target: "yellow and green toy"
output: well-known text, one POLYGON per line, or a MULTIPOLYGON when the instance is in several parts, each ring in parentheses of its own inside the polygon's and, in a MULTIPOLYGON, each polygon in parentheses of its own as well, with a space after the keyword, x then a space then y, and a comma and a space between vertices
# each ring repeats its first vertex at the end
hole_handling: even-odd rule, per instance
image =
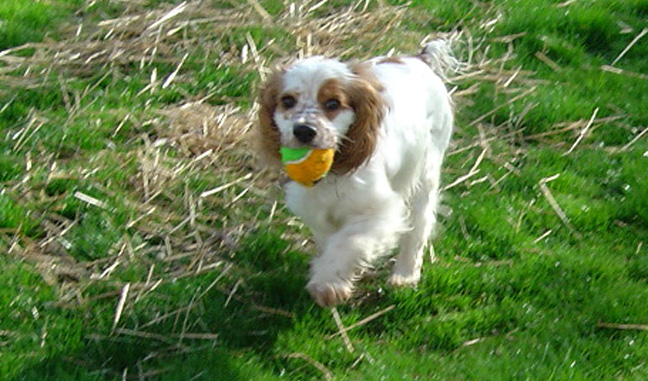
POLYGON ((294 148, 282 147, 280 151, 285 171, 291 179, 307 187, 312 187, 328 173, 332 165, 335 151, 334 149, 318 149, 305 147, 303 148, 294 148))

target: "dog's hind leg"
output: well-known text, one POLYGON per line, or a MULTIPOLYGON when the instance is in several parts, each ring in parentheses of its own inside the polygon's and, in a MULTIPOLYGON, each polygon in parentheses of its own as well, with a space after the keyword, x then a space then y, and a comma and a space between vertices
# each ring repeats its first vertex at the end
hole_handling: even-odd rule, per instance
MULTIPOLYGON (((424 253, 436 222, 436 212, 438 200, 438 194, 440 171, 440 163, 435 163, 431 166, 428 160, 428 168, 423 174, 419 185, 410 199, 410 223, 411 229, 402 235, 400 241, 400 251, 397 256, 389 283, 395 286, 415 286, 420 279, 424 253)), ((435 258, 431 247, 430 247, 432 260, 435 258)))

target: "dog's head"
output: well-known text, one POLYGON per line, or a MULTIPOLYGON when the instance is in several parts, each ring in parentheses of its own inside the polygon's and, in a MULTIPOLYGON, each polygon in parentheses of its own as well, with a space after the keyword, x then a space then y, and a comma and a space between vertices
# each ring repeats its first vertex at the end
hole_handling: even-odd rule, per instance
POLYGON ((311 57, 275 71, 262 87, 260 96, 259 125, 261 136, 261 149, 267 159, 278 162, 280 158, 279 150, 282 146, 291 148, 308 147, 324 149, 332 148, 336 150, 332 171, 338 174, 344 174, 352 171, 364 163, 373 153, 385 107, 381 93, 382 87, 365 64, 346 64, 336 60, 319 57, 311 57))

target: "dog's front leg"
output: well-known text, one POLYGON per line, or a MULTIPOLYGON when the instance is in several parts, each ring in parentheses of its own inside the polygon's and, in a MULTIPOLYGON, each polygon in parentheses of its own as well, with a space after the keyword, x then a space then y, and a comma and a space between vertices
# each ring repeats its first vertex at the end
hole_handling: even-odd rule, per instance
POLYGON ((393 201, 391 207, 383 204, 370 215, 358 216, 349 220, 336 232, 327 237, 320 245, 320 255, 313 259, 311 263, 311 276, 307 289, 318 304, 322 306, 333 306, 342 302, 349 298, 353 291, 353 283, 361 274, 364 269, 371 265, 377 257, 388 252, 395 247, 400 233, 404 230, 403 219, 404 208, 401 201, 393 201))

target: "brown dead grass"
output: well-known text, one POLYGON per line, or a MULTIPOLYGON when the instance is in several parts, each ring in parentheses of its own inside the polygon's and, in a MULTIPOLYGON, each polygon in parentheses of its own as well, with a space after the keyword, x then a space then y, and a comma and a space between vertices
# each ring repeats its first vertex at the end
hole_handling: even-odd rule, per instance
MULTIPOLYGON (((207 93, 198 98, 191 96, 166 109, 143 110, 138 116, 128 112, 114 130, 116 135, 126 123, 153 127, 154 133, 142 135, 136 149, 123 155, 122 162, 137 161, 137 176, 126 185, 128 196, 123 202, 135 212, 124 228, 129 232, 100 260, 83 262, 70 255, 66 234, 77 223, 51 210, 41 217, 44 235, 36 241, 16 232, 0 232, 11 253, 35 264, 47 282, 58 286, 61 305, 75 306, 103 298, 119 300, 115 318, 115 332, 120 334, 119 322, 133 301, 169 281, 217 270, 225 276, 232 265, 230 258, 247 232, 269 223, 295 227, 287 230, 286 238, 297 246, 306 244, 298 222, 278 207, 277 174, 265 172, 256 164, 247 137, 254 126, 257 104, 244 109, 234 99, 217 106, 209 102, 213 94, 207 93), (212 174, 220 183, 200 193, 190 188, 185 179, 196 173, 212 174), (113 275, 129 265, 147 268, 147 277, 136 282, 123 282, 113 275), (98 282, 110 282, 113 290, 89 299, 84 291, 98 282), (144 242, 133 242, 132 236, 140 236, 144 242)), ((108 77, 121 67, 136 67, 151 80, 139 93, 144 97, 178 83, 190 83, 192 73, 184 68, 187 63, 239 68, 241 72, 256 73, 262 81, 275 63, 315 54, 363 59, 378 51, 388 54, 417 52, 420 43, 434 36, 404 30, 400 25, 402 19, 418 17, 409 9, 359 1, 352 6, 322 11, 326 4, 307 0, 273 17, 254 0, 246 4, 228 10, 211 8, 210 2, 192 1, 143 11, 135 2, 122 16, 97 22, 86 20, 66 28, 68 36, 61 41, 29 44, 0 52, 0 80, 11 87, 36 88, 53 75, 64 89, 69 78, 85 78, 105 71, 108 77), (258 46, 247 29, 260 27, 280 37, 258 46), (154 64, 170 64, 175 70, 158 74, 154 64), (19 53, 32 48, 35 54, 25 58, 19 53)), ((493 83, 497 92, 511 95, 510 100, 457 129, 449 155, 460 155, 463 163, 452 173, 455 179, 446 188, 460 187, 466 193, 475 184, 489 181, 491 192, 497 192, 500 180, 516 173, 516 163, 525 153, 506 143, 520 143, 520 123, 525 113, 513 116, 506 126, 494 126, 490 120, 495 111, 529 95, 538 81, 533 79, 533 73, 519 67, 511 69, 512 43, 518 36, 499 36, 495 39, 474 39, 467 31, 443 35, 455 42, 455 50, 464 64, 449 80, 458 110, 471 102, 481 83, 493 83), (507 55, 491 57, 488 45, 497 43, 511 46, 507 55), (489 160, 506 169, 504 173, 486 172, 479 166, 489 160), (463 130, 474 127, 480 129, 477 137, 463 130)), ((84 110, 80 105, 99 80, 82 91, 69 91, 67 124, 84 110)), ((42 203, 49 201, 26 181, 11 184, 13 192, 42 203)), ((64 173, 52 169, 49 181, 58 178, 91 176, 92 170, 64 173)), ((80 194, 76 197, 94 207, 109 207, 105 202, 80 194)), ((23 128, 25 137, 38 126, 39 116, 34 114, 23 128)), ((29 166, 52 165, 51 158, 26 158, 29 166)), ((564 127, 575 130, 582 127, 583 121, 564 127)), ((108 187, 102 189, 106 194, 121 193, 108 187)), ((248 100, 255 99, 255 90, 251 88, 248 100)), ((274 311, 269 307, 257 306, 260 311, 274 311)), ((228 290, 234 296, 237 285, 228 290)))
MULTIPOLYGON (((522 136, 522 120, 535 105, 524 101, 541 82, 533 78, 534 73, 511 65, 514 41, 523 35, 476 38, 461 24, 462 33, 422 33, 407 31, 400 23, 422 18, 410 9, 360 1, 349 7, 331 8, 325 2, 305 1, 287 8, 277 16, 270 15, 256 0, 251 1, 230 9, 215 9, 206 1, 193 1, 152 9, 143 9, 133 1, 119 17, 93 22, 85 19, 66 27, 66 37, 60 41, 33 43, 0 52, 0 82, 8 88, 36 88, 55 78, 65 95, 69 123, 85 111, 82 105, 100 82, 125 67, 138 69, 150 81, 138 92, 143 98, 180 83, 191 84, 192 74, 186 64, 237 68, 263 80, 274 65, 313 54, 361 59, 378 52, 388 55, 417 52, 421 43, 438 35, 450 39, 463 66, 450 76, 449 84, 459 112, 472 102, 483 83, 492 84, 495 94, 507 94, 509 99, 480 116, 457 125, 449 155, 458 157, 459 165, 447 169, 453 180, 445 184, 445 190, 468 193, 476 184, 489 183, 489 192, 498 192, 500 182, 508 176, 518 176, 518 164, 525 154, 524 143, 530 140, 560 145, 567 153, 570 145, 551 139, 554 135, 573 134, 573 147, 591 130, 618 117, 595 118, 560 124, 541 134, 522 136), (492 115, 515 102, 526 104, 522 112, 497 126, 492 115), (99 73, 107 73, 82 91, 69 90, 66 83, 75 78, 91 78, 99 73), (249 31, 257 27, 276 37, 258 44, 249 31), (493 56, 490 46, 501 43, 509 48, 505 55, 493 56), (158 63, 174 68, 168 72, 157 72, 158 63), (483 169, 485 162, 495 163, 497 171, 483 169), (20 54, 28 48, 35 52, 29 57, 20 54)), ((139 142, 132 151, 116 153, 106 150, 100 155, 115 155, 124 167, 134 160, 138 172, 128 183, 102 187, 103 194, 116 195, 134 214, 122 228, 127 232, 102 258, 87 262, 71 256, 67 234, 79 221, 62 217, 57 210, 47 210, 37 217, 43 234, 36 239, 18 231, 0 230, 0 248, 19 258, 31 262, 49 284, 57 286, 60 306, 75 307, 106 298, 116 302, 112 334, 175 343, 185 338, 216 340, 217 336, 210 333, 189 333, 184 323, 180 331, 162 335, 146 330, 167 318, 187 317, 207 292, 214 287, 232 299, 243 300, 261 313, 293 318, 293 313, 261 305, 236 294, 245 270, 230 279, 237 266, 232 259, 248 232, 277 225, 288 227, 283 237, 295 247, 312 251, 298 221, 280 208, 278 174, 265 171, 256 163, 249 140, 256 118, 255 89, 251 89, 246 99, 221 99, 213 103, 214 92, 190 96, 165 109, 147 108, 138 113, 113 110, 122 116, 112 135, 116 135, 128 124, 151 127, 150 132, 132 138, 139 142), (220 275, 184 306, 143 323, 135 330, 120 327, 136 301, 157 289, 161 284, 214 271, 220 275), (196 174, 208 174, 216 180, 212 188, 199 191, 192 189, 186 179, 196 174), (144 268, 145 277, 127 283, 115 275, 130 267, 144 268), (89 297, 89 289, 98 283, 110 285, 107 292, 89 297), (230 280, 225 287, 217 283, 224 279, 230 280)), ((51 153, 41 157, 27 155, 24 166, 49 168, 47 181, 35 187, 30 178, 8 184, 10 192, 41 206, 57 201, 40 190, 56 179, 92 179, 97 163, 70 173, 57 169, 51 153)), ((46 121, 34 111, 16 133, 16 151, 46 121)), ((327 338, 346 337, 346 332, 391 310, 391 306, 346 328, 337 315, 338 331, 327 338)), ((298 352, 285 357, 303 360, 320 371, 325 379, 334 377, 320 362, 298 352)), ((110 203, 78 192, 75 197, 92 207, 110 210, 110 203)), ((559 205, 552 206, 565 225, 570 226, 559 205)), ((479 27, 487 31, 499 20, 495 18, 479 27)), ((545 183, 540 184, 543 193, 551 202, 552 197, 545 183)), ((113 338, 93 334, 92 338, 106 340, 113 338)), ((469 346, 484 339, 480 338, 464 343, 469 346)), ((361 353, 353 367, 368 354, 361 353)), ((348 352, 355 350, 347 338, 348 352)))
MULTIPOLYGON (((52 153, 41 157, 26 155, 25 164, 29 169, 50 168, 48 179, 36 185, 29 177, 8 185, 12 193, 39 205, 55 202, 66 195, 48 197, 41 191, 52 181, 63 179, 92 180, 95 173, 102 168, 101 156, 111 155, 125 167, 135 160, 138 173, 125 184, 93 184, 104 194, 117 199, 133 212, 133 217, 121 228, 127 233, 96 261, 79 260, 70 253, 69 231, 77 226, 78 220, 66 218, 54 209, 45 209, 37 217, 43 234, 36 239, 18 231, 0 231, 0 244, 11 254, 34 265, 48 283, 57 287, 60 305, 72 307, 107 298, 119 301, 115 316, 115 332, 134 301, 165 283, 211 271, 226 273, 231 266, 230 256, 238 250, 240 240, 250 231, 270 223, 292 226, 284 235, 298 246, 308 244, 300 234, 301 224, 283 211, 278 201, 277 174, 260 170, 251 151, 248 135, 255 121, 257 106, 241 107, 236 100, 221 99, 211 103, 213 93, 207 92, 198 97, 188 95, 172 107, 156 109, 147 105, 140 111, 109 110, 122 118, 114 128, 113 137, 130 124, 152 131, 132 138, 141 142, 130 152, 101 151, 87 163, 87 167, 68 171, 60 169, 52 153), (212 175, 221 182, 201 192, 190 189, 186 179, 197 173, 212 175), (133 267, 146 269, 146 278, 136 282, 123 282, 116 274, 133 267), (89 297, 87 291, 98 283, 110 284, 111 291, 89 297)), ((35 89, 53 82, 61 88, 68 115, 62 122, 61 129, 89 111, 82 105, 99 101, 89 97, 105 79, 123 80, 122 72, 134 69, 150 80, 137 94, 145 98, 173 85, 191 83, 193 73, 185 67, 189 64, 237 68, 240 72, 255 73, 262 80, 274 64, 313 54, 360 58, 369 56, 368 48, 395 46, 410 48, 421 36, 394 32, 392 38, 385 38, 385 33, 396 29, 407 11, 404 7, 366 6, 365 2, 323 13, 324 3, 306 1, 288 8, 278 16, 271 16, 255 0, 231 9, 215 9, 207 1, 193 1, 152 9, 144 9, 136 2, 131 2, 121 16, 96 22, 85 19, 66 27, 63 40, 28 44, 0 52, 0 81, 9 88, 35 89), (249 31, 260 27, 277 36, 258 47, 249 31), (74 90, 71 81, 92 78, 84 90, 74 90), (168 72, 157 72, 160 63, 174 69, 168 72)), ((47 121, 34 110, 25 124, 16 133, 14 150, 18 151, 47 121)), ((73 196, 90 207, 112 212, 110 201, 78 192, 73 196)), ((250 90, 248 100, 255 99, 255 89, 250 90)), ((262 311, 275 311, 269 307, 255 306, 262 311)))
MULTIPOLYGON (((499 92, 513 94, 512 102, 532 92, 535 82, 531 73, 520 68, 506 69, 511 54, 493 58, 489 57, 487 40, 475 41, 468 32, 425 35, 405 30, 400 25, 403 19, 419 17, 406 8, 360 1, 349 7, 322 9, 328 4, 313 1, 287 7, 279 16, 271 16, 257 1, 251 0, 247 4, 230 9, 217 9, 202 1, 191 1, 155 9, 143 9, 133 2, 120 17, 93 22, 86 20, 66 27, 67 37, 61 40, 27 44, 1 52, 3 82, 13 87, 36 88, 55 76, 64 91, 70 78, 86 78, 102 72, 107 74, 81 91, 70 91, 66 99, 69 115, 67 124, 84 111, 80 104, 103 79, 122 67, 135 67, 151 80, 139 93, 144 97, 178 83, 190 83, 192 73, 184 68, 187 63, 239 68, 243 72, 257 73, 261 81, 274 64, 313 54, 364 59, 376 51, 392 54, 417 52, 420 43, 439 35, 450 39, 464 64, 450 80, 454 97, 459 106, 470 103, 478 82, 493 82, 499 92), (279 36, 258 46, 247 29, 260 27, 279 36), (167 73, 158 73, 155 64, 169 64, 175 69, 167 73), (31 48, 35 53, 25 58, 20 52, 31 48)), ((277 213, 276 174, 261 171, 256 164, 247 138, 253 127, 257 106, 242 108, 232 100, 220 106, 208 102, 214 94, 208 93, 199 98, 191 96, 166 109, 144 110, 140 116, 128 112, 115 128, 115 136, 125 124, 152 125, 155 134, 144 134, 136 150, 123 156, 124 165, 134 158, 138 165, 138 175, 128 184, 131 194, 125 203, 137 213, 125 226, 132 234, 123 238, 104 258, 85 263, 69 255, 65 235, 76 222, 50 211, 41 218, 45 236, 36 243, 23 235, 6 235, 11 251, 34 263, 50 283, 61 285, 61 301, 66 302, 84 302, 83 290, 96 282, 107 280, 122 267, 134 263, 152 268, 155 263, 141 259, 147 254, 152 254, 167 264, 159 279, 148 279, 130 287, 130 296, 166 280, 210 271, 225 266, 228 253, 236 252, 240 238, 259 224, 249 210, 270 209, 270 220, 297 228, 288 234, 297 244, 299 223, 284 213, 277 213), (198 195, 186 185, 185 179, 195 172, 211 173, 223 183, 198 195), (129 237, 136 234, 150 240, 164 243, 134 245, 129 237), (227 215, 217 215, 218 210, 228 210, 227 215)), ((466 169, 460 168, 452 185, 467 188, 475 182, 491 181, 494 190, 501 179, 479 171, 482 160, 495 160, 514 171, 519 152, 496 152, 490 145, 495 140, 517 139, 515 131, 503 137, 497 128, 487 128, 489 113, 478 118, 469 125, 485 126, 477 139, 458 128, 451 154, 465 155, 466 169)), ((105 202, 80 194, 76 197, 94 207, 107 208, 105 202)), ((32 198, 43 197, 20 182, 14 188, 32 198)), ((83 176, 83 170, 79 173, 52 172, 51 179, 83 176)), ((23 133, 27 135, 39 125, 38 115, 34 114, 23 133)), ((504 36, 495 42, 511 44, 517 36, 504 36)), ((33 165, 44 165, 47 161, 33 157, 33 165)), ((251 89, 248 99, 255 99, 255 91, 251 89)), ((105 193, 118 193, 106 187, 105 193)))

